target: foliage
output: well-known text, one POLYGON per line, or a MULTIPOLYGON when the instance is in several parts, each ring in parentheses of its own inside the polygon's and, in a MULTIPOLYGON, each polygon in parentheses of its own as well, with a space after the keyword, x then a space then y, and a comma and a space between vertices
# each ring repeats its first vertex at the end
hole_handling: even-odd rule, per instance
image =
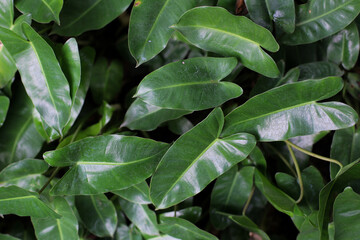
POLYGON ((254 239, 354 239, 358 237, 360 218, 360 137, 359 127, 360 73, 359 56, 360 0, 134 0, 0 0, 0 217, 0 239, 132 239, 173 240, 254 239))

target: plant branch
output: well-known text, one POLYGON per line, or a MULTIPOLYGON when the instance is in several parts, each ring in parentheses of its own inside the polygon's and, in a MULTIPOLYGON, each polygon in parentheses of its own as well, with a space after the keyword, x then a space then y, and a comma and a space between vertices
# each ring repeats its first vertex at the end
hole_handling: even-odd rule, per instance
POLYGON ((56 175, 61 168, 59 167, 57 167, 53 172, 47 181, 44 185, 39 191, 38 193, 41 194, 46 188, 48 186, 52 180, 56 175))
POLYGON ((295 168, 297 173, 297 177, 299 182, 300 190, 300 195, 298 199, 297 198, 296 203, 300 203, 303 198, 304 194, 304 190, 302 178, 301 173, 297 160, 293 151, 292 148, 288 142, 286 142, 286 144, 290 153, 292 159, 294 163, 295 168))
POLYGON ((274 147, 270 144, 267 145, 278 155, 278 156, 289 169, 295 177, 296 176, 297 176, 296 172, 295 171, 284 156, 274 147))

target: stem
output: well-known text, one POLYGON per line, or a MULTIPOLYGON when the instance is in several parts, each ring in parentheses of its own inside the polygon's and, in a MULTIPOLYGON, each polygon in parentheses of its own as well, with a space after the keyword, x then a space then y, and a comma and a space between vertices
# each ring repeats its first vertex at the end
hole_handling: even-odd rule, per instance
POLYGON ((252 186, 252 188, 249 196, 243 209, 242 214, 244 217, 246 214, 246 212, 249 205, 253 196, 255 190, 255 186, 252 186))
POLYGON ((296 172, 295 171, 284 156, 274 147, 270 144, 267 145, 278 155, 278 156, 289 169, 295 177, 296 176, 297 176, 296 172))
POLYGON ((286 144, 288 148, 296 170, 299 183, 300 189, 300 195, 298 199, 297 198, 296 203, 300 203, 303 198, 304 194, 304 190, 302 178, 300 169, 296 158, 291 146, 290 146, 287 141, 286 144))
POLYGON ((329 158, 313 153, 302 148, 296 145, 289 141, 286 140, 284 141, 292 147, 308 155, 319 159, 325 161, 334 163, 340 166, 340 171, 343 167, 342 163, 334 159, 329 158))
POLYGON ((50 183, 52 180, 56 175, 61 168, 59 167, 57 167, 54 171, 50 177, 44 185, 39 191, 38 193, 41 194, 50 183))
POLYGON ((174 217, 178 216, 177 215, 177 205, 175 205, 174 208, 174 217))

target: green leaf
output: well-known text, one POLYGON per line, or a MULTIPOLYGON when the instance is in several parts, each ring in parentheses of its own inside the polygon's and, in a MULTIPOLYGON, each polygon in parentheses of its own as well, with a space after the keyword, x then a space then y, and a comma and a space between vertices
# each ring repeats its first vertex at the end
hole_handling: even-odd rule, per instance
POLYGON ((7 166, 8 164, 27 158, 33 158, 37 155, 41 148, 44 140, 39 134, 36 129, 33 122, 32 113, 33 106, 30 100, 26 94, 22 86, 16 84, 15 89, 13 87, 14 93, 4 125, 0 129, 0 170, 7 166))
POLYGON ((129 228, 129 227, 123 224, 121 224, 117 229, 114 238, 116 240, 141 240, 143 239, 140 233, 137 229, 133 227, 134 228, 129 228))
POLYGON ((13 163, 9 165, 0 172, 0 186, 3 187, 14 185, 30 191, 37 191, 46 183, 46 178, 40 174, 47 172, 48 165, 44 160, 29 159, 25 159, 20 161, 13 163))
POLYGON ((223 125, 224 118, 221 109, 217 108, 209 114, 207 118, 179 138, 170 148, 165 154, 161 160, 151 181, 150 190, 150 196, 155 206, 159 209, 170 207, 198 193, 208 185, 213 180, 218 177, 240 161, 244 160, 255 146, 256 142, 252 135, 240 133, 224 138, 219 138, 223 125), (170 173, 169 168, 173 169, 170 173))
POLYGON ((273 25, 272 27, 272 22, 270 18, 266 3, 266 1, 262 0, 245 0, 245 4, 249 13, 250 18, 257 24, 271 31, 272 31, 273 25))
POLYGON ((190 129, 194 127, 194 126, 190 120, 189 121, 186 117, 182 117, 168 122, 168 126, 169 130, 175 134, 180 135, 184 134, 185 133, 190 130, 190 129))
POLYGON ((71 239, 75 240, 79 239, 78 232, 78 222, 76 217, 70 205, 64 198, 60 197, 55 197, 50 203, 55 212, 61 215, 62 217, 58 219, 50 218, 52 217, 42 218, 31 218, 32 223, 34 227, 36 236, 38 240, 45 240, 54 239, 64 240, 71 239))
POLYGON ((20 238, 17 238, 7 234, 0 234, 0 239, 5 240, 20 240, 20 238))
POLYGON ((113 20, 126 10, 130 4, 132 0, 95 0, 80 0, 82 1, 74 0, 66 0, 60 15, 61 26, 54 25, 52 32, 64 36, 77 36, 85 32, 90 30, 94 30, 102 28, 113 20))
POLYGON ((277 26, 287 33, 293 33, 295 29, 295 5, 294 1, 284 0, 265 0, 270 15, 270 19, 274 21, 275 22, 275 26, 277 26))
POLYGON ((14 186, 7 187, 0 187, 0 214, 14 214, 20 216, 28 216, 40 218, 52 217, 53 218, 60 218, 61 216, 56 213, 44 203, 40 200, 37 193, 30 192, 21 188, 14 186))
POLYGON ((188 11, 182 16, 179 22, 173 27, 183 35, 192 44, 202 49, 227 56, 231 56, 239 58, 241 63, 246 67, 268 77, 276 77, 280 74, 274 61, 261 47, 269 51, 274 52, 279 51, 279 46, 270 32, 266 29, 261 27, 245 17, 241 16, 234 16, 222 8, 216 7, 199 7, 188 11))
POLYGON ((0 69, 0 89, 6 86, 13 78, 17 70, 16 66, 9 52, 3 45, 1 41, 0 42, 0 66, 2 66, 0 69))
POLYGON ((123 68, 120 62, 115 60, 110 63, 109 64, 106 58, 101 58, 97 60, 93 67, 93 72, 91 80, 91 84, 90 86, 93 98, 97 103, 101 103, 102 101, 111 102, 117 95, 120 92, 122 83, 123 73, 123 68))
POLYGON ((24 0, 17 0, 15 5, 17 9, 21 12, 25 14, 30 13, 33 19, 38 22, 43 23, 50 23, 48 22, 54 21, 59 24, 60 24, 59 15, 63 5, 63 0, 34 0, 30 1, 24 0))
POLYGON ((216 5, 220 7, 224 8, 233 14, 235 14, 235 10, 236 0, 218 0, 216 5))
POLYGON ((229 218, 235 222, 237 224, 246 229, 250 232, 253 232, 257 234, 264 240, 270 240, 270 237, 262 230, 250 219, 246 216, 230 216, 229 218))
POLYGON ((113 193, 120 196, 125 199, 131 202, 139 204, 150 204, 151 202, 149 195, 149 187, 145 180, 144 182, 137 184, 125 189, 113 191, 111 192, 113 193))
POLYGON ((117 224, 117 216, 115 208, 112 202, 106 198, 105 194, 98 194, 100 195, 80 196, 76 196, 76 209, 78 210, 80 217, 82 221, 90 232, 99 237, 112 237, 115 232, 117 224))
POLYGON ((119 199, 120 205, 122 209, 127 217, 134 225, 138 227, 142 234, 149 236, 159 235, 158 229, 157 226, 156 214, 152 211, 151 211, 147 205, 144 205, 133 203, 123 199, 119 199))
POLYGON ((145 77, 139 85, 136 93, 134 97, 138 97, 147 103, 156 106, 166 108, 187 110, 191 111, 196 110, 201 110, 218 106, 230 99, 238 97, 242 94, 242 89, 236 84, 228 82, 220 82, 220 80, 230 74, 237 64, 236 58, 193 58, 187 60, 171 63, 153 72, 145 77))
POLYGON ((242 167, 239 172, 237 168, 239 167, 235 166, 218 178, 215 184, 211 194, 211 200, 210 207, 211 211, 210 215, 210 219, 213 225, 218 229, 223 229, 231 223, 226 215, 216 213, 219 212, 233 214, 240 214, 243 206, 247 200, 250 194, 253 185, 254 167, 242 167))
POLYGON ((358 28, 354 22, 348 26, 344 29, 330 38, 330 42, 327 48, 327 56, 329 60, 338 64, 341 63, 345 69, 349 70, 353 68, 357 61, 359 54, 360 45, 359 40, 359 35, 358 28))
POLYGON ((217 240, 218 238, 209 233, 202 230, 197 227, 193 224, 186 220, 179 218, 167 217, 162 219, 162 223, 158 226, 160 231, 169 235, 173 237, 178 238, 184 240, 217 240))
POLYGON ((316 102, 333 96, 341 90, 343 86, 342 79, 338 77, 330 77, 319 80, 309 80, 285 85, 275 88, 251 98, 245 103, 231 112, 226 116, 224 130, 222 135, 225 136, 239 132, 247 132, 256 136, 259 141, 277 141, 303 135, 310 135, 321 131, 341 129, 354 125, 358 118, 357 114, 351 107, 339 102, 316 103, 316 102))
POLYGON ((130 18, 129 31, 129 49, 132 55, 137 60, 137 66, 150 60, 165 48, 174 30, 168 27, 178 22, 180 16, 188 10, 196 6, 197 0, 189 0, 181 2, 181 4, 176 0, 164 0, 152 1, 136 0, 133 7, 130 18))
POLYGON ((283 42, 288 45, 295 45, 311 43, 329 36, 343 29, 353 21, 360 12, 360 2, 357 0, 339 0, 335 1, 329 0, 310 0, 308 3, 300 5, 296 10, 296 26, 294 32, 283 37, 283 42))
POLYGON ((157 128, 160 124, 169 120, 176 119, 186 114, 192 113, 189 111, 185 110, 169 109, 155 106, 147 103, 143 101, 138 97, 130 106, 125 115, 124 120, 120 127, 126 127, 132 130, 152 131, 157 128))
POLYGON ((201 217, 202 212, 202 208, 200 207, 195 206, 191 207, 188 207, 180 210, 176 210, 176 214, 175 212, 175 208, 174 211, 167 212, 160 214, 160 220, 164 218, 165 217, 172 217, 176 216, 176 217, 184 219, 189 221, 193 223, 195 223, 199 221, 201 217))
POLYGON ((150 176, 153 172, 164 151, 168 148, 167 144, 137 137, 129 136, 110 135, 106 136, 89 137, 66 146, 57 150, 44 153, 44 159, 52 166, 60 167, 71 166, 70 170, 57 183, 51 191, 51 193, 56 195, 95 194, 126 188, 139 183, 143 181, 150 176))
POLYGON ((13 25, 14 11, 13 0, 1 0, 0 3, 0 27, 9 28, 13 25))
POLYGON ((69 85, 65 76, 62 71, 53 51, 49 45, 27 24, 23 24, 23 30, 29 41, 26 41, 19 36, 7 29, 0 28, 0 38, 14 59, 21 76, 21 78, 27 92, 35 107, 48 125, 53 128, 61 134, 70 114, 71 103, 69 85))
POLYGON ((335 64, 330 62, 321 61, 319 62, 313 62, 304 64, 297 66, 300 70, 299 82, 300 81, 310 79, 319 79, 332 76, 341 76, 345 73, 335 64))
MULTIPOLYGON (((350 127, 352 128, 343 129, 336 131, 333 137, 331 148, 330 157, 339 161, 345 166, 351 163, 360 158, 360 151, 359 147, 360 141, 360 130, 355 130, 355 127, 350 127)), ((330 164, 330 173, 331 179, 334 179, 338 171, 339 171, 339 167, 334 164, 330 164)))
POLYGON ((10 102, 8 97, 0 95, 0 128, 3 125, 4 121, 5 121, 9 106, 10 102))
POLYGON ((356 239, 359 235, 360 219, 360 215, 359 211, 360 207, 360 195, 355 192, 349 187, 344 190, 344 192, 339 194, 335 200, 334 205, 334 215, 335 235, 335 239, 356 239))

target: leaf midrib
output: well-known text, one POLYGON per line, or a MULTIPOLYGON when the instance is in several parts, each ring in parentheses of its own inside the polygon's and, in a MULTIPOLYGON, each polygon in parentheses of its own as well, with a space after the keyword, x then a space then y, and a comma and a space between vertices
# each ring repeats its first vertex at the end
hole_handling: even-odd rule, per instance
POLYGON ((14 197, 10 198, 0 199, 0 202, 9 201, 16 200, 27 199, 32 198, 37 199, 37 197, 33 195, 27 195, 29 196, 14 197))
POLYGON ((45 6, 49 9, 55 19, 57 19, 55 13, 47 2, 43 0, 41 0, 45 6))
POLYGON ((100 165, 117 166, 124 166, 146 161, 154 157, 156 154, 155 155, 144 158, 137 160, 129 162, 121 162, 123 163, 115 162, 93 162, 89 161, 89 162, 80 161, 76 162, 75 166, 76 165, 100 165))

